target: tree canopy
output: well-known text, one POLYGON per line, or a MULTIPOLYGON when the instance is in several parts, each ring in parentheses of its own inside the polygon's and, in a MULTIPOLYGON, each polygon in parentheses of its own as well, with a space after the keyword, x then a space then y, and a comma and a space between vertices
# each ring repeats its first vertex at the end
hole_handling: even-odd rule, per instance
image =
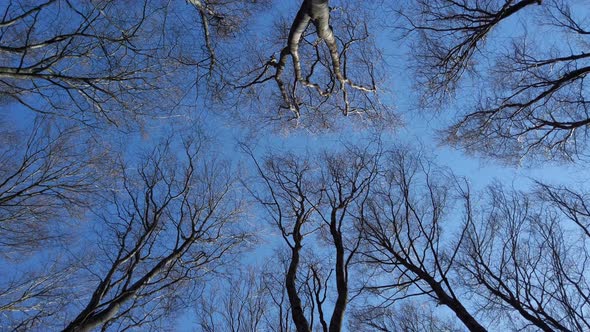
POLYGON ((590 12, 582 1, 548 0, 407 0, 400 3, 326 0, 274 1, 238 0, 135 1, 9 0, 0 5, 0 271, 0 330, 13 331, 278 331, 590 331, 590 211, 587 173, 589 115, 586 76, 590 69, 590 12), (513 178, 493 176, 510 172, 523 175, 513 178))

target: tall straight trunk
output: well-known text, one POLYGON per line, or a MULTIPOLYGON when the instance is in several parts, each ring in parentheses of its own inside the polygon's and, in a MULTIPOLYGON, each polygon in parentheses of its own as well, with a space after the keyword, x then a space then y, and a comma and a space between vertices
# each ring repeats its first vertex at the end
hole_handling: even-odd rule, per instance
POLYGON ((335 272, 337 291, 337 297, 330 322, 329 331, 332 332, 340 332, 342 328, 342 324, 348 301, 348 284, 347 267, 345 261, 345 252, 342 238, 342 234, 338 226, 339 222, 337 212, 339 208, 333 208, 330 217, 330 231, 336 252, 335 272))
POLYGON ((301 243, 297 241, 292 248, 291 260, 289 266, 287 274, 286 273, 285 283, 291 307, 292 317, 295 325, 298 332, 309 332, 311 331, 303 310, 300 297, 298 295, 296 283, 296 279, 300 255, 301 243))

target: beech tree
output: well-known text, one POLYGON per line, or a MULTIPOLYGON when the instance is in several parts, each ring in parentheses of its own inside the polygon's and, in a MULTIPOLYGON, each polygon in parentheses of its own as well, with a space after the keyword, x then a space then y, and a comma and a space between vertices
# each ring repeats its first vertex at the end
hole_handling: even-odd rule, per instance
POLYGON ((269 294, 271 282, 264 275, 262 269, 252 268, 247 271, 241 271, 227 276, 226 284, 213 285, 207 292, 203 293, 201 301, 197 305, 197 320, 201 331, 207 332, 224 331, 232 332, 247 331, 257 331, 266 330, 271 322, 268 316, 271 307, 269 299, 272 298, 269 294))
POLYGON ((450 174, 443 169, 437 169, 434 165, 404 149, 391 151, 387 160, 391 168, 383 170, 385 175, 377 182, 381 184, 368 201, 361 217, 366 241, 361 252, 365 263, 372 267, 374 276, 366 287, 379 297, 377 301, 387 306, 405 299, 421 296, 431 298, 437 303, 448 307, 463 324, 471 331, 487 331, 465 304, 455 280, 456 275, 455 260, 460 251, 465 231, 464 227, 455 243, 444 235, 445 229, 452 227, 452 220, 447 220, 450 210, 457 207, 452 199, 453 195, 461 194, 468 204, 468 190, 450 174))
MULTIPOLYGON (((256 167, 262 178, 262 189, 251 191, 266 210, 266 214, 290 249, 278 260, 285 271, 274 278, 274 285, 288 295, 290 319, 298 331, 320 330, 340 331, 345 320, 354 328, 372 331, 411 329, 430 331, 445 328, 452 330, 487 331, 502 328, 578 331, 586 330, 588 309, 586 267, 589 210, 584 202, 587 195, 564 187, 553 187, 539 183, 536 190, 525 192, 509 190, 499 185, 492 185, 482 192, 473 193, 466 180, 439 166, 406 146, 383 151, 352 146, 342 155, 327 153, 316 159, 292 154, 270 154, 256 167), (445 307, 443 311, 431 309, 427 315, 417 317, 416 302, 427 308, 435 305, 445 307), (328 246, 319 246, 317 241, 327 241, 328 246)), ((289 314, 282 311, 281 317, 271 330, 287 330, 289 314)), ((280 306, 267 308, 268 312, 284 309, 278 288, 273 298, 280 306)))
POLYGON ((338 8, 331 8, 328 0, 304 0, 290 23, 290 28, 280 38, 282 45, 273 53, 264 55, 259 53, 254 63, 247 68, 238 88, 243 90, 242 94, 248 96, 256 101, 267 102, 270 96, 276 105, 263 105, 262 110, 268 113, 263 116, 284 126, 284 122, 293 127, 299 126, 313 130, 335 127, 339 114, 346 116, 355 116, 370 122, 389 121, 393 119, 387 107, 379 101, 377 91, 383 75, 379 74, 381 59, 379 51, 375 46, 373 37, 370 32, 368 13, 362 10, 363 6, 355 6, 347 3, 338 8), (275 86, 269 91, 263 87, 267 85, 275 86))
POLYGON ((224 72, 223 63, 217 54, 217 50, 220 39, 225 41, 231 36, 238 33, 241 30, 245 20, 251 15, 256 6, 260 7, 267 1, 247 0, 232 0, 223 2, 212 0, 186 0, 198 11, 204 42, 204 46, 208 55, 208 75, 210 79, 214 74, 222 77, 226 75, 224 72))
POLYGON ((472 0, 458 1, 439 0, 435 1, 417 1, 403 14, 417 39, 413 50, 418 86, 422 88, 423 104, 446 107, 451 96, 471 85, 478 87, 472 92, 475 97, 446 133, 448 140, 470 151, 478 151, 495 157, 515 159, 530 155, 539 158, 560 158, 571 159, 585 152, 589 119, 587 109, 588 89, 585 78, 589 70, 588 39, 589 27, 580 3, 557 0, 522 0, 518 1, 472 0))
MULTIPOLYGON (((507 189, 498 184, 490 186, 474 200, 475 194, 459 179, 420 159, 413 157, 406 151, 396 152, 389 161, 389 168, 363 210, 365 242, 361 250, 365 262, 373 273, 367 288, 375 297, 367 297, 367 305, 356 313, 354 323, 374 329, 387 325, 386 317, 372 315, 395 308, 400 311, 410 298, 428 299, 449 309, 469 331, 483 331, 510 328, 518 330, 567 331, 585 331, 588 327, 588 280, 585 272, 587 268, 588 209, 584 203, 587 194, 565 187, 555 187, 539 183, 535 191, 524 192, 507 189)), ((425 321, 433 323, 438 319, 434 316, 425 321)))
POLYGON ((19 130, 11 129, 4 125, 0 134, 0 220, 0 246, 2 250, 1 256, 10 256, 36 250, 60 239, 69 222, 62 222, 69 217, 77 217, 92 205, 91 200, 98 202, 105 174, 109 172, 108 162, 111 156, 106 151, 91 141, 81 142, 80 127, 63 127, 38 117, 31 128, 19 130))
MULTIPOLYGON (((558 0, 416 0, 394 13, 381 11, 381 3, 317 0, 277 5, 255 0, 207 0, 122 2, 53 0, 33 1, 12 0, 0 4, 0 106, 4 112, 0 128, 0 270, 9 272, 0 275, 0 330, 122 331, 175 329, 172 322, 180 314, 189 315, 196 328, 205 331, 389 331, 483 331, 492 330, 547 331, 590 331, 590 281, 587 276, 590 207, 583 186, 537 183, 525 190, 494 183, 476 192, 468 181, 409 146, 395 145, 388 133, 368 144, 325 141, 326 149, 296 154, 288 146, 302 147, 303 139, 285 143, 285 151, 259 154, 242 144, 250 168, 237 175, 193 125, 197 116, 206 128, 229 124, 230 129, 252 128, 276 149, 282 143, 262 127, 318 133, 344 128, 349 140, 367 133, 350 133, 349 120, 379 129, 397 124, 386 90, 387 76, 393 73, 384 61, 377 42, 390 35, 376 24, 401 18, 410 41, 415 83, 422 97, 420 108, 461 108, 443 134, 447 143, 500 159, 574 159, 585 156, 588 124, 586 76, 589 70, 587 10, 577 3, 558 0), (252 245, 259 246, 255 256, 248 253, 252 245), (244 206, 244 195, 249 195, 251 206, 244 206), (285 18, 273 14, 288 9, 285 18)), ((218 143, 224 151, 229 145, 222 136, 218 143)), ((236 152, 228 157, 237 162, 243 156, 236 152)))
MULTIPOLYGON (((284 284, 289 300, 292 319, 297 331, 310 331, 315 328, 314 321, 323 331, 339 331, 343 329, 344 316, 351 296, 349 292, 354 281, 350 279, 350 267, 355 261, 355 257, 362 240, 355 221, 355 216, 369 193, 370 186, 377 174, 377 162, 378 154, 371 154, 368 149, 351 146, 338 153, 325 152, 315 161, 308 159, 301 159, 293 155, 267 155, 262 164, 255 162, 266 189, 261 193, 254 192, 258 201, 266 208, 268 216, 289 248, 284 284), (319 231, 326 244, 332 258, 316 264, 313 258, 304 259, 304 246, 314 247, 313 241, 319 231), (326 294, 330 291, 329 281, 333 273, 335 279, 336 295, 331 311, 327 310, 326 294)), ((312 251, 306 255, 314 256, 312 251)))
POLYGON ((192 301, 191 293, 202 286, 202 277, 215 270, 233 253, 233 249, 247 237, 246 233, 234 226, 234 222, 241 212, 241 205, 233 191, 233 181, 226 166, 201 157, 202 141, 186 139, 179 147, 172 141, 166 141, 139 160, 137 167, 124 167, 115 182, 106 206, 100 211, 94 224, 96 245, 85 244, 82 251, 75 242, 68 245, 73 257, 60 258, 54 269, 34 272, 26 279, 10 282, 0 296, 1 314, 10 317, 8 328, 50 326, 59 327, 60 323, 67 322, 66 331, 88 331, 96 328, 122 330, 152 325, 158 326, 162 317, 173 315, 183 301, 192 301), (77 283, 77 288, 68 289, 67 284, 77 283), (93 258, 84 257, 84 252, 93 254, 93 258), (64 304, 65 296, 71 299, 64 304))
POLYGON ((125 129, 150 119, 176 115, 184 94, 190 91, 198 82, 219 80, 220 71, 214 68, 222 62, 216 54, 216 40, 239 30, 249 11, 251 1, 241 0, 220 2, 214 1, 192 1, 188 4, 180 1, 167 4, 149 1, 126 3, 108 1, 78 2, 63 0, 51 0, 31 3, 12 0, 0 4, 0 53, 3 58, 0 68, 0 102, 5 105, 14 105, 41 114, 52 114, 94 127, 109 124, 125 129))
POLYGON ((136 100, 146 90, 156 91, 158 76, 149 77, 150 58, 156 56, 142 54, 142 50, 133 46, 146 19, 145 6, 129 8, 126 21, 118 17, 121 9, 112 3, 100 2, 84 4, 53 0, 37 4, 22 4, 10 1, 2 5, 1 40, 1 50, 4 60, 1 69, 2 98, 5 103, 16 103, 40 114, 56 114, 90 124, 97 118, 116 124, 147 110, 136 100))
POLYGON ((110 264, 98 267, 94 274, 100 276, 96 287, 81 310, 66 327, 65 331, 84 331, 99 327, 106 328, 112 325, 118 330, 141 326, 155 321, 177 305, 173 302, 182 297, 180 289, 198 288, 198 280, 209 270, 215 270, 217 264, 237 245, 243 241, 245 235, 230 227, 240 211, 239 203, 232 199, 232 180, 225 167, 199 160, 201 142, 189 140, 183 143, 182 151, 186 156, 175 156, 171 143, 166 142, 144 158, 134 174, 124 173, 121 185, 121 193, 113 192, 112 213, 101 217, 104 223, 112 229, 113 239, 103 238, 102 242, 112 242, 111 246, 105 247, 105 257, 110 264))
POLYGON ((588 195, 563 187, 556 187, 540 184, 537 195, 507 190, 499 186, 491 187, 482 218, 474 218, 467 232, 466 251, 461 255, 460 265, 463 278, 480 304, 483 311, 498 320, 505 319, 516 328, 531 326, 543 331, 583 331, 590 328, 588 292, 590 286, 587 274, 588 243, 587 220, 588 212, 582 200, 588 195))
MULTIPOLYGON (((61 320, 71 300, 76 297, 79 290, 71 286, 79 283, 80 279, 75 279, 81 272, 80 266, 68 263, 64 264, 57 262, 49 262, 23 271, 12 269, 9 275, 4 278, 0 284, 0 316, 2 320, 1 325, 3 329, 14 331, 21 331, 38 329, 42 326, 48 328, 60 329, 61 320)), ((90 259, 90 257, 81 257, 83 259, 90 259)))

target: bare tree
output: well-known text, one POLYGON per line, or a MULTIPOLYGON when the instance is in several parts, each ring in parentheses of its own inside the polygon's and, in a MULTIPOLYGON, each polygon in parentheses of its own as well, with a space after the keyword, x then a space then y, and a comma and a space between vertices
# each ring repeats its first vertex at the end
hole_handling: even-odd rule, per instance
POLYGON ((362 261, 366 268, 359 274, 367 277, 357 288, 366 304, 355 307, 350 321, 355 328, 384 331, 393 330, 463 330, 456 323, 444 324, 444 319, 433 311, 419 319, 409 319, 418 315, 410 300, 417 297, 445 307, 470 331, 485 331, 491 326, 530 330, 585 331, 588 327, 588 281, 586 277, 588 229, 590 210, 585 203, 587 195, 570 189, 539 184, 536 192, 510 192, 498 186, 492 186, 475 201, 466 182, 406 148, 399 148, 384 152, 347 150, 343 159, 336 154, 325 154, 314 163, 308 158, 270 156, 259 170, 269 191, 258 198, 269 210, 269 214, 295 253, 287 257, 285 288, 289 296, 293 321, 300 332, 315 329, 337 331, 343 327, 338 324, 339 314, 344 315, 350 296, 349 263, 362 261), (316 247, 317 234, 330 245, 307 254, 305 248, 316 247), (298 240, 297 251, 291 243, 293 233, 298 240), (339 254, 338 241, 344 244, 344 255, 339 254), (355 187, 359 196, 349 196, 355 187), (328 248, 336 253, 321 253, 328 248), (302 219, 300 211, 309 211, 302 219), (326 309, 333 305, 330 317, 326 309), (332 287, 337 290, 330 299, 332 287), (337 264, 342 257, 345 264, 337 264))
POLYGON ((262 267, 262 276, 265 287, 268 291, 268 306, 265 315, 265 322, 266 330, 276 332, 286 332, 295 330, 296 328, 292 319, 289 299, 285 284, 285 272, 288 271, 290 253, 283 251, 278 251, 276 254, 279 260, 280 264, 276 264, 276 259, 269 262, 262 267))
POLYGON ((572 158, 585 152, 589 120, 587 86, 585 78, 588 71, 588 27, 581 11, 576 12, 576 4, 560 0, 539 1, 535 0, 506 1, 488 0, 474 0, 456 1, 419 1, 413 10, 406 13, 412 31, 416 31, 419 39, 414 47, 418 71, 419 85, 424 87, 424 102, 444 101, 459 88, 466 88, 467 84, 461 84, 466 73, 472 73, 469 83, 477 86, 475 93, 476 98, 465 113, 446 131, 447 139, 469 150, 482 152, 497 157, 515 159, 528 155, 545 158, 572 158), (502 29, 510 29, 512 33, 502 36, 502 29), (515 23, 514 17, 518 17, 525 23, 515 23), (546 35, 553 35, 555 39, 546 39, 546 35), (521 31, 515 36, 514 29, 521 31))
MULTIPOLYGON (((98 328, 124 330, 146 326, 158 327, 164 317, 174 316, 187 303, 195 300, 194 295, 207 281, 207 277, 235 255, 234 248, 248 237, 247 232, 234 223, 241 214, 243 204, 235 192, 234 182, 228 165, 203 152, 203 140, 186 140, 181 143, 171 139, 160 144, 152 151, 137 160, 138 167, 122 166, 121 172, 112 172, 111 190, 101 188, 105 202, 86 202, 93 210, 93 217, 80 215, 60 216, 68 221, 74 220, 80 223, 76 234, 64 239, 53 249, 46 247, 37 253, 28 253, 32 257, 10 267, 11 273, 0 280, 0 313, 2 327, 21 331, 43 327, 62 329, 69 331, 86 331, 98 328)), ((64 192, 52 207, 39 204, 39 208, 60 210, 62 200, 76 193, 77 180, 91 180, 76 173, 58 179, 75 181, 69 187, 66 182, 37 181, 36 186, 58 193, 64 192)), ((45 168, 35 165, 16 178, 43 176, 45 168)), ((29 211, 17 216, 35 227, 40 220, 28 220, 29 211)), ((72 167, 66 155, 61 155, 65 166, 57 169, 67 171, 72 167)), ((25 203, 15 205, 27 209, 29 198, 25 195, 25 203)), ((33 186, 21 192, 34 192, 38 189, 33 186)), ((49 203, 53 197, 49 196, 40 202, 49 203)), ((55 227, 54 222, 46 227, 55 227)))
MULTIPOLYGON (((202 33, 204 37, 204 44, 208 57, 208 61, 209 65, 207 73, 210 82, 214 75, 219 76, 219 83, 224 84, 228 84, 223 77, 226 76, 225 72, 225 61, 232 61, 233 59, 227 59, 220 61, 217 50, 218 49, 219 39, 225 41, 230 37, 238 34, 243 27, 247 18, 259 7, 263 7, 266 1, 248 0, 232 0, 228 1, 208 0, 186 0, 198 11, 202 33)), ((222 85, 216 88, 221 89, 222 85)))
MULTIPOLYGON (((362 228, 362 219, 356 217, 360 214, 369 195, 371 186, 377 175, 379 163, 380 151, 373 152, 368 148, 351 147, 338 154, 324 154, 323 159, 326 169, 322 177, 322 181, 325 185, 325 204, 317 213, 328 228, 330 235, 329 241, 335 250, 335 258, 334 271, 336 282, 337 296, 329 325, 329 332, 342 331, 343 320, 349 299, 349 267, 353 262, 361 243, 361 233, 357 230, 362 228)), ((319 285, 320 279, 314 278, 319 285)), ((318 308, 321 304, 318 299, 318 308)))
MULTIPOLYGON (((449 308, 470 331, 486 331, 483 325, 466 306, 454 278, 456 276, 455 261, 460 249, 464 234, 464 227, 454 244, 451 237, 444 237, 444 229, 452 226, 446 218, 454 206, 453 193, 458 182, 453 176, 443 169, 439 169, 405 149, 389 151, 387 161, 388 168, 377 182, 381 184, 374 192, 363 210, 363 227, 366 241, 362 249, 363 260, 375 269, 374 275, 367 288, 380 297, 376 307, 384 305, 388 306, 402 300, 418 296, 426 296, 449 308)), ((458 191, 468 202, 468 191, 460 186, 458 191)))
MULTIPOLYGON (((493 184, 475 200, 467 182, 404 147, 383 151, 381 144, 357 145, 340 144, 337 149, 312 154, 270 153, 259 159, 246 147, 257 174, 237 188, 231 167, 203 149, 202 139, 165 140, 148 153, 125 162, 127 152, 117 151, 84 130, 107 123, 129 129, 153 115, 166 116, 182 108, 184 120, 191 117, 183 102, 206 81, 207 100, 240 106, 238 119, 255 119, 257 127, 268 123, 314 130, 338 127, 344 116, 355 115, 371 122, 393 122, 391 112, 378 99, 384 74, 368 4, 350 3, 331 8, 328 0, 301 0, 294 18, 276 21, 265 41, 254 44, 246 37, 246 18, 263 16, 259 0, 188 0, 180 3, 47 0, 38 3, 14 0, 0 6, 0 105, 15 111, 32 110, 38 118, 22 132, 7 126, 0 131, 0 264, 13 272, 0 278, 0 329, 25 330, 50 328, 68 331, 162 329, 167 319, 196 303, 199 328, 205 331, 342 331, 348 322, 351 329, 375 331, 418 331, 457 330, 483 331, 498 326, 517 330, 580 331, 590 330, 590 281, 587 276, 590 212, 587 192, 539 183, 533 192, 518 192, 493 184), (249 215, 270 221, 280 247, 265 268, 244 273, 236 254, 246 248, 251 231, 236 220, 244 217, 240 190, 249 191, 262 209, 249 215), (240 60, 237 49, 249 51, 240 60)), ((576 13, 574 4, 559 0, 418 0, 401 12, 420 41, 414 45, 419 84, 437 108, 469 83, 486 84, 471 101, 467 112, 445 132, 447 141, 500 158, 521 158, 528 155, 570 158, 584 154, 590 116, 587 111, 588 36, 587 20, 576 13), (538 43, 531 27, 559 32, 560 42, 538 43), (499 46, 495 37, 518 25, 526 31, 499 46)))
POLYGON ((264 196, 256 195, 257 199, 269 211, 269 215, 276 226, 285 242, 291 250, 288 266, 285 275, 285 287, 289 300, 292 319, 298 332, 310 331, 309 322, 305 314, 300 294, 298 293, 297 280, 298 271, 300 267, 301 251, 303 247, 303 238, 314 230, 309 228, 310 217, 314 212, 314 207, 318 198, 310 195, 319 193, 319 191, 307 177, 311 169, 310 163, 305 160, 300 161, 293 155, 282 157, 276 156, 266 157, 264 166, 259 165, 255 160, 260 175, 268 188, 268 194, 264 196))
MULTIPOLYGON (((491 186, 474 200, 467 184, 446 170, 439 168, 407 149, 389 150, 375 182, 359 216, 364 236, 359 250, 367 267, 368 281, 364 298, 366 303, 355 310, 352 322, 367 329, 381 330, 410 328, 408 324, 391 326, 391 318, 402 314, 410 298, 430 298, 438 305, 446 306, 469 331, 486 331, 488 326, 498 326, 517 330, 570 331, 583 331, 588 329, 589 283, 587 276, 588 256, 588 230, 590 211, 586 205, 587 194, 565 187, 554 187, 539 183, 536 191, 527 192, 509 191, 498 185, 491 186)), ((412 323, 435 323, 437 319, 433 317, 412 323)), ((425 324, 417 329, 427 329, 425 324)))
POLYGON ((131 102, 134 96, 158 83, 151 81, 146 77, 147 57, 142 57, 140 50, 134 49, 133 40, 144 21, 146 13, 141 10, 130 10, 127 22, 113 16, 113 5, 106 3, 78 4, 52 0, 40 4, 26 5, 11 1, 2 5, 3 18, 0 24, 3 61, 0 70, 2 96, 5 101, 14 102, 39 113, 48 113, 74 117, 81 122, 90 122, 95 116, 114 123, 124 120, 116 114, 121 111, 129 117, 142 110, 131 102))
MULTIPOLYGON (((337 112, 345 116, 355 115, 369 121, 378 121, 387 118, 391 121, 391 115, 377 97, 378 85, 381 81, 379 73, 380 56, 370 32, 368 13, 362 10, 363 6, 344 5, 340 8, 331 8, 328 0, 303 0, 286 33, 281 35, 280 52, 276 54, 258 55, 254 62, 247 70, 238 88, 243 90, 242 94, 261 102, 276 101, 277 107, 271 107, 265 117, 272 122, 278 121, 283 127, 285 122, 291 126, 301 126, 309 129, 330 128, 336 124, 337 112), (262 88, 269 83, 277 87, 269 91, 262 88), (314 31, 309 32, 312 23, 314 31), (290 60, 292 67, 288 66, 290 60)), ((280 26, 281 31, 287 30, 287 26, 280 26)))
POLYGON ((90 206, 92 200, 97 208, 102 181, 109 172, 108 161, 110 157, 106 151, 90 140, 84 142, 80 136, 81 128, 59 126, 37 118, 31 129, 15 130, 4 127, 0 135, 0 178, 0 245, 3 256, 8 256, 17 252, 21 254, 60 239, 68 217, 80 218, 90 206))
POLYGON ((113 191, 112 208, 100 218, 110 232, 100 240, 104 252, 103 263, 90 271, 99 278, 93 292, 82 298, 87 302, 66 327, 65 331, 84 331, 99 327, 115 326, 119 330, 135 327, 154 322, 177 306, 175 300, 187 295, 187 289, 198 286, 201 276, 214 269, 231 250, 244 239, 244 234, 231 227, 240 210, 240 206, 232 197, 232 180, 225 165, 200 160, 201 152, 201 141, 184 141, 180 148, 184 156, 175 155, 172 142, 166 142, 144 158, 136 170, 125 171, 120 190, 113 191))
MULTIPOLYGON (((349 146, 339 153, 324 153, 315 162, 292 155, 279 156, 271 155, 266 157, 264 164, 257 167, 266 187, 266 194, 255 194, 259 202, 267 208, 268 214, 291 250, 285 277, 285 286, 289 299, 293 321, 298 331, 310 331, 316 323, 325 331, 342 331, 345 313, 350 297, 350 287, 349 272, 360 244, 361 238, 355 218, 369 193, 371 182, 376 178, 378 153, 372 153, 370 148, 365 149, 354 146, 349 146), (304 240, 313 238, 318 231, 325 242, 332 258, 318 261, 312 257, 302 260, 304 240), (327 308, 330 303, 325 300, 330 289, 329 281, 333 275, 335 279, 336 297, 329 317, 327 308), (332 264, 331 270, 325 268, 332 264)), ((314 243, 307 240, 307 246, 314 247, 314 243)), ((308 255, 315 256, 311 250, 308 255)))
POLYGON ((418 63, 417 67, 419 83, 423 84, 426 90, 424 103, 433 102, 455 92, 462 77, 465 73, 473 70, 476 65, 474 58, 479 50, 485 46, 486 40, 496 26, 501 24, 513 15, 529 6, 541 2, 537 0, 504 1, 500 0, 464 0, 460 1, 446 0, 436 0, 434 1, 418 1, 407 10, 401 12, 402 16, 408 21, 410 30, 417 32, 421 46, 413 49, 418 63))
POLYGON ((437 316, 432 307, 427 304, 411 303, 401 303, 401 305, 387 308, 381 307, 376 308, 370 307, 364 310, 358 310, 353 313, 351 327, 356 331, 379 332, 437 332, 441 331, 450 332, 458 332, 463 331, 454 321, 442 316, 437 316))
POLYGON ((262 269, 250 268, 249 270, 228 274, 226 280, 218 285, 214 285, 202 295, 202 301, 198 304, 197 319, 201 331, 208 332, 220 332, 224 331, 233 332, 254 332, 263 330, 269 321, 268 312, 271 307, 270 303, 271 296, 269 292, 272 282, 265 278, 262 269))
POLYGON ((74 265, 64 267, 63 264, 52 263, 50 264, 43 264, 41 269, 18 271, 12 269, 8 280, 2 280, 0 288, 0 313, 2 329, 14 331, 25 331, 37 329, 41 327, 59 329, 57 322, 63 317, 63 313, 68 309, 69 302, 77 295, 79 288, 71 286, 78 281, 75 277, 81 271, 74 265))
POLYGON ((2 18, 0 22, 0 101, 4 104, 19 105, 19 111, 23 108, 42 114, 50 114, 77 121, 90 126, 99 126, 106 123, 125 129, 154 117, 174 116, 184 96, 204 78, 210 81, 216 62, 214 37, 228 35, 240 29, 253 1, 201 1, 161 3, 149 1, 126 3, 107 1, 86 2, 82 3, 65 0, 50 0, 39 2, 25 2, 12 0, 3 3, 0 7, 2 18))
POLYGON ((467 248, 460 260, 465 282, 470 286, 471 291, 481 302, 482 307, 493 317, 503 315, 511 320, 509 324, 518 328, 532 326, 541 331, 583 331, 590 328, 589 312, 589 282, 587 272, 589 255, 588 250, 587 216, 581 194, 564 188, 556 188, 540 184, 539 198, 527 193, 507 190, 500 186, 491 187, 482 218, 471 223, 467 237, 467 248))

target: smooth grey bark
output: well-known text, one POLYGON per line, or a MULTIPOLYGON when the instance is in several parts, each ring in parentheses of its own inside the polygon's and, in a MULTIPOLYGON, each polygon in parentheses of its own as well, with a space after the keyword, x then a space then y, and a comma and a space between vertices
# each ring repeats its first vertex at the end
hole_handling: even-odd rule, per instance
MULTIPOLYGON (((287 40, 287 44, 280 52, 278 59, 272 56, 270 60, 262 66, 262 72, 253 80, 238 87, 243 89, 272 80, 276 83, 282 99, 285 104, 280 108, 287 108, 292 112, 295 119, 299 119, 301 115, 301 108, 313 105, 305 105, 298 94, 298 86, 302 86, 313 91, 322 98, 328 99, 340 94, 341 104, 338 108, 345 116, 355 112, 370 112, 367 108, 354 106, 355 102, 347 89, 352 89, 367 93, 376 93, 375 79, 372 70, 372 64, 369 64, 368 74, 370 81, 370 86, 365 86, 355 83, 346 76, 346 70, 341 59, 347 57, 348 46, 354 42, 368 38, 368 33, 360 37, 355 37, 347 41, 341 41, 344 45, 343 49, 339 50, 339 43, 330 24, 330 13, 329 0, 304 0, 301 5, 291 25, 287 40), (326 68, 329 72, 327 78, 328 82, 325 87, 314 81, 314 66, 320 62, 319 45, 315 45, 317 57, 313 59, 309 73, 303 74, 302 63, 299 52, 301 41, 310 24, 314 25, 318 39, 324 42, 330 53, 330 58, 325 60, 330 64, 326 68), (291 82, 286 82, 283 77, 289 57, 293 64, 293 77, 291 82), (268 75, 269 68, 275 68, 274 73, 268 75)), ((375 106, 372 102, 370 108, 375 106)))

